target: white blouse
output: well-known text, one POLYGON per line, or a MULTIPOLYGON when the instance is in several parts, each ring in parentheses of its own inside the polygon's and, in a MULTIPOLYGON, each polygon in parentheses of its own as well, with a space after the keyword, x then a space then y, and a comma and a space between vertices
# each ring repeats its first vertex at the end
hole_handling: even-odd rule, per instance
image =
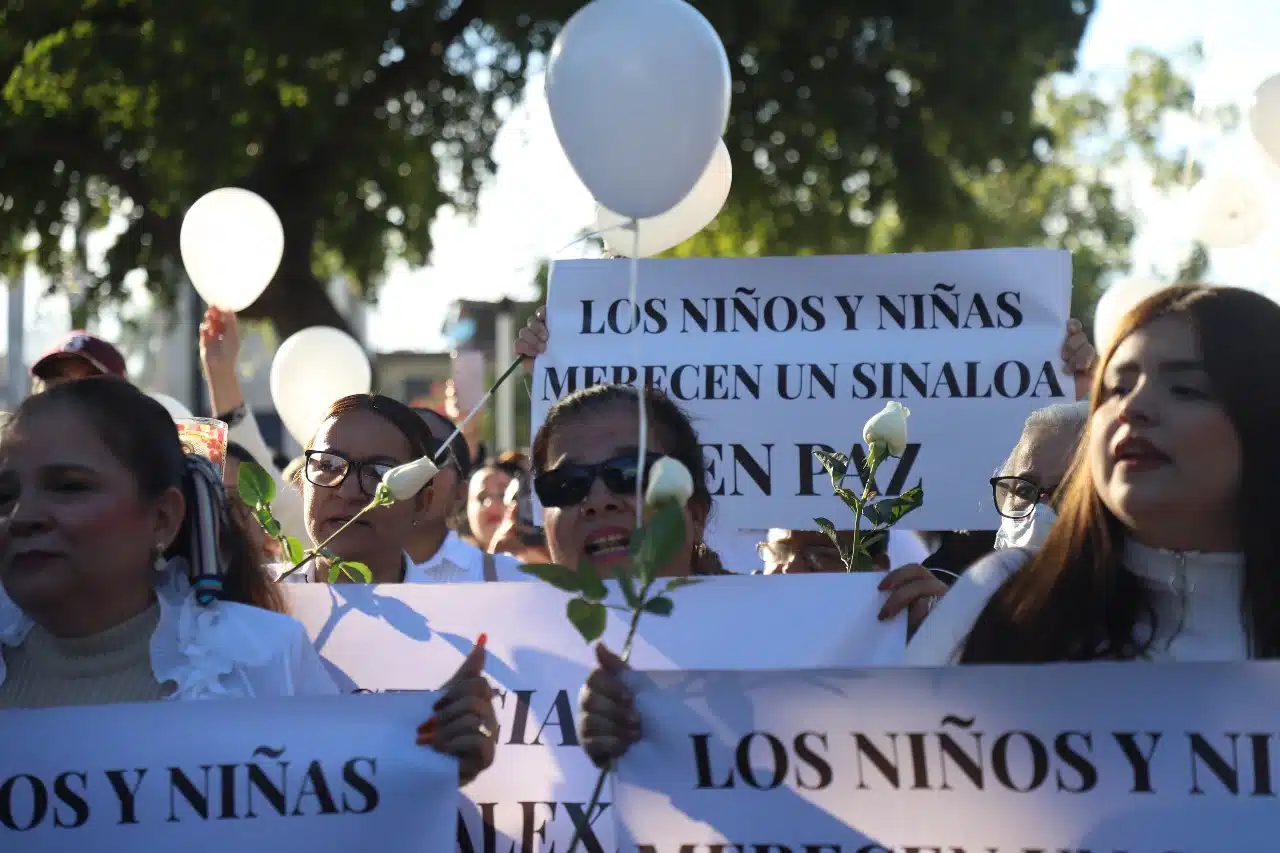
MULTIPOLYGON (((339 692, 302 626, 290 616, 234 602, 216 602, 208 606, 198 604, 185 576, 170 572, 156 588, 160 617, 150 642, 151 665, 157 684, 173 683, 176 687, 169 699, 249 698, 330 695, 339 692)), ((0 645, 20 647, 35 623, 0 589, 0 645)), ((0 684, 4 683, 7 668, 0 654, 0 684)))
MULTIPOLYGON (((1124 545, 1123 566, 1151 589, 1157 628, 1145 659, 1156 662, 1230 662, 1248 659, 1248 640, 1241 614, 1244 567, 1243 554, 1211 554, 1151 549, 1130 540, 1124 545)), ((907 646, 904 666, 939 666, 957 663, 969 634, 991 598, 1026 562, 1029 556, 1022 550, 1003 550, 991 554, 965 572, 938 603, 907 646)), ((1137 639, 1144 642, 1150 637, 1150 625, 1140 625, 1137 639)))

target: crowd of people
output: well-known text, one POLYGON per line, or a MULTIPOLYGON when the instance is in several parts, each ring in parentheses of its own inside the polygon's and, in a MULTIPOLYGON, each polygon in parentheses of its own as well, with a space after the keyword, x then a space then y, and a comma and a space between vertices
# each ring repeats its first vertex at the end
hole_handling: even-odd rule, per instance
MULTIPOLYGON (((274 582, 290 565, 236 494, 237 467, 249 461, 261 466, 278 482, 274 514, 284 531, 315 547, 349 522, 370 502, 387 470, 428 454, 440 461, 440 473, 414 497, 364 515, 328 544, 340 559, 364 563, 378 584, 528 581, 521 563, 594 564, 604 573, 627 555, 637 482, 659 456, 679 460, 695 477, 686 510, 686 542, 662 573, 673 576, 843 571, 836 551, 817 531, 772 529, 751 543, 758 565, 723 559, 705 535, 713 508, 697 430, 683 411, 658 390, 603 384, 568 395, 551 408, 528 451, 482 460, 451 418, 373 393, 335 400, 297 461, 280 467, 245 402, 235 366, 240 341, 235 316, 210 309, 198 342, 214 415, 231 426, 225 480, 199 457, 185 455, 169 413, 125 378, 125 361, 109 343, 81 331, 33 367, 37 390, 5 420, 0 447, 0 709, 137 701, 320 694, 337 690, 274 582), (650 430, 640 459, 637 415, 642 393, 650 430), (527 511, 531 491, 544 508, 544 525, 535 528, 527 511)), ((1035 412, 990 483, 999 531, 893 531, 876 556, 884 598, 881 619, 909 613, 904 665, 1120 660, 1229 661, 1277 656, 1280 622, 1272 616, 1280 542, 1269 517, 1269 496, 1280 469, 1269 447, 1280 428, 1280 401, 1265 391, 1280 361, 1266 355, 1280 344, 1280 304, 1239 289, 1178 286, 1157 293, 1129 312, 1099 354, 1074 320, 1062 340, 1063 370, 1075 378, 1078 400, 1035 412)), ((463 785, 493 761, 496 725, 481 637, 417 734, 420 743, 459 757, 463 785)), ((599 764, 615 760, 644 733, 617 654, 600 645, 598 666, 583 688, 580 724, 584 749, 599 764)), ((541 312, 520 334, 515 351, 531 361, 545 352, 551 333, 541 312)), ((320 558, 288 582, 327 580, 320 558)))

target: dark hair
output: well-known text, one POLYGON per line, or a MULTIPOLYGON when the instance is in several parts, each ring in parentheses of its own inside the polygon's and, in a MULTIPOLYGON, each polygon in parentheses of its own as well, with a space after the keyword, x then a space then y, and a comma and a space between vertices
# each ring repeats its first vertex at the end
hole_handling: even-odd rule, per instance
MULTIPOLYGON (((694 492, 690 500, 709 517, 712 509, 712 498, 707 483, 707 472, 698 435, 689 416, 661 390, 650 387, 645 389, 644 398, 651 427, 657 434, 666 454, 682 463, 694 478, 694 492)), ((554 404, 549 410, 534 439, 530 455, 534 474, 547 471, 550 441, 563 422, 578 420, 594 412, 620 405, 635 408, 640 398, 636 387, 618 384, 601 384, 572 393, 554 404)), ((723 572, 718 556, 703 543, 696 543, 693 569, 695 574, 718 574, 723 572)))
POLYGON ((529 456, 524 451, 513 450, 505 452, 498 457, 491 466, 513 477, 525 476, 529 467, 529 456))
POLYGON ((242 463, 255 463, 255 460, 250 452, 243 446, 234 442, 228 442, 226 449, 226 454, 228 459, 234 459, 242 463))
MULTIPOLYGON (((142 500, 156 500, 171 488, 181 488, 186 502, 186 513, 180 531, 165 556, 187 558, 194 572, 200 563, 195 557, 201 540, 198 503, 200 490, 219 503, 213 508, 217 519, 228 519, 230 512, 225 490, 209 472, 216 473, 202 458, 185 455, 174 420, 162 405, 124 379, 108 376, 97 376, 60 383, 24 401, 6 428, 10 429, 38 411, 61 404, 76 407, 108 449, 134 477, 142 500)), ((211 591, 219 598, 280 612, 285 610, 283 597, 275 584, 270 581, 245 530, 234 522, 217 525, 218 551, 221 557, 220 576, 203 575, 192 578, 198 597, 207 602, 211 591)))
POLYGON ((466 481, 474 471, 476 462, 473 458, 470 447, 464 435, 457 431, 457 425, 448 417, 433 409, 424 407, 412 409, 427 423, 430 434, 436 439, 440 446, 453 435, 450 444, 450 456, 461 481, 466 481))
MULTIPOLYGON (((1040 550, 993 596, 968 637, 961 662, 1012 663, 1134 658, 1145 654, 1154 634, 1156 614, 1150 591, 1121 564, 1126 529, 1101 501, 1091 475, 1087 438, 1082 438, 1064 486, 1058 519, 1040 550), (1135 626, 1145 617, 1153 628, 1144 644, 1135 635, 1135 626)), ((1091 413, 1098 409, 1105 368, 1119 344, 1135 330, 1167 316, 1186 316, 1195 328, 1212 391, 1238 434, 1243 462, 1239 504, 1240 540, 1245 562, 1241 612, 1253 658, 1280 658, 1280 533, 1274 519, 1274 487, 1280 479, 1280 456, 1273 443, 1280 430, 1280 398, 1268 391, 1280 385, 1280 305, 1248 290, 1187 285, 1165 289, 1137 305, 1123 318, 1094 378, 1091 413)))

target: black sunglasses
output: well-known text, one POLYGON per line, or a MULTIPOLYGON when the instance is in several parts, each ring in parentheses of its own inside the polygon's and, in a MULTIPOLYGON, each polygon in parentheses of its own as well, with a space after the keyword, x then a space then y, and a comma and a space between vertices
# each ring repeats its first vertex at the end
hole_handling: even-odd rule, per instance
POLYGON ((998 513, 1002 516, 1012 519, 1021 519, 1030 515, 1037 504, 1047 500, 1052 496, 1054 489, 1046 489, 1034 482, 1020 477, 1010 476, 991 477, 990 483, 992 487, 994 503, 998 513))
POLYGON ((354 471, 361 492, 370 499, 376 496, 377 489, 386 473, 396 466, 385 462, 355 462, 333 452, 320 450, 310 450, 305 452, 304 476, 313 485, 324 488, 339 488, 349 475, 354 471))
POLYGON ((542 505, 547 508, 564 508, 578 505, 586 499, 596 479, 600 479, 610 491, 617 495, 634 495, 637 490, 637 478, 641 476, 641 467, 645 478, 653 465, 661 458, 661 454, 647 453, 642 467, 636 453, 618 456, 597 464, 568 463, 537 475, 534 480, 534 489, 542 505))

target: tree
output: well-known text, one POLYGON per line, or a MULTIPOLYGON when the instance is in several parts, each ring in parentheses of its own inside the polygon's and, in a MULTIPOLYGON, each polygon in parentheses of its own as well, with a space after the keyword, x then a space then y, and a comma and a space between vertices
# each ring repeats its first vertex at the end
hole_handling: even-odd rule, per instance
MULTIPOLYGON (((1015 246, 1046 246, 1069 249, 1073 257, 1073 314, 1090 324, 1094 305, 1108 276, 1128 269, 1137 214, 1119 181, 1132 172, 1162 190, 1197 181, 1201 170, 1185 150, 1171 150, 1163 141, 1168 123, 1178 119, 1199 121, 1225 132, 1239 121, 1233 110, 1193 115, 1194 91, 1185 74, 1203 57, 1198 45, 1177 56, 1166 57, 1142 48, 1131 53, 1123 79, 1115 82, 1099 75, 1046 77, 1036 87, 1029 116, 1037 128, 1028 150, 1013 160, 997 155, 974 166, 950 160, 940 151, 924 187, 896 176, 895 183, 883 183, 881 163, 869 159, 867 168, 843 177, 837 172, 825 178, 845 190, 847 202, 813 206, 781 187, 774 207, 761 209, 749 193, 744 201, 735 192, 724 212, 707 231, 673 251, 673 255, 899 252, 1015 246), (916 194, 944 185, 951 216, 920 216, 916 194)), ((1207 258, 1197 246, 1177 274, 1183 280, 1203 274, 1207 258)), ((911 93, 924 84, 903 85, 911 93)), ((840 193, 821 182, 824 191, 840 193)))
MULTIPOLYGON (((492 139, 564 18, 581 4, 571 0, 380 0, 364 3, 228 0, 42 0, 10 3, 0 15, 0 60, 8 70, 0 122, 6 145, 0 153, 0 264, 11 270, 31 256, 48 272, 83 267, 87 237, 121 212, 124 229, 90 287, 87 309, 123 297, 125 276, 138 269, 162 301, 174 293, 179 228, 183 211, 208 189, 233 183, 259 192, 278 209, 286 230, 286 254, 280 272, 252 313, 272 319, 281 335, 315 323, 341 324, 319 283, 340 270, 371 296, 390 258, 423 264, 431 249, 428 225, 442 205, 468 211, 492 169, 492 139)), ((736 166, 734 200, 716 233, 732 246, 750 250, 861 251, 868 248, 872 222, 864 214, 894 203, 904 243, 924 245, 980 208, 963 177, 998 160, 1013 170, 1031 162, 1042 130, 1032 116, 1032 94, 1045 75, 1071 69, 1092 0, 978 0, 962 4, 912 0, 742 0, 699 0, 731 57, 735 91, 728 140, 736 166)))

